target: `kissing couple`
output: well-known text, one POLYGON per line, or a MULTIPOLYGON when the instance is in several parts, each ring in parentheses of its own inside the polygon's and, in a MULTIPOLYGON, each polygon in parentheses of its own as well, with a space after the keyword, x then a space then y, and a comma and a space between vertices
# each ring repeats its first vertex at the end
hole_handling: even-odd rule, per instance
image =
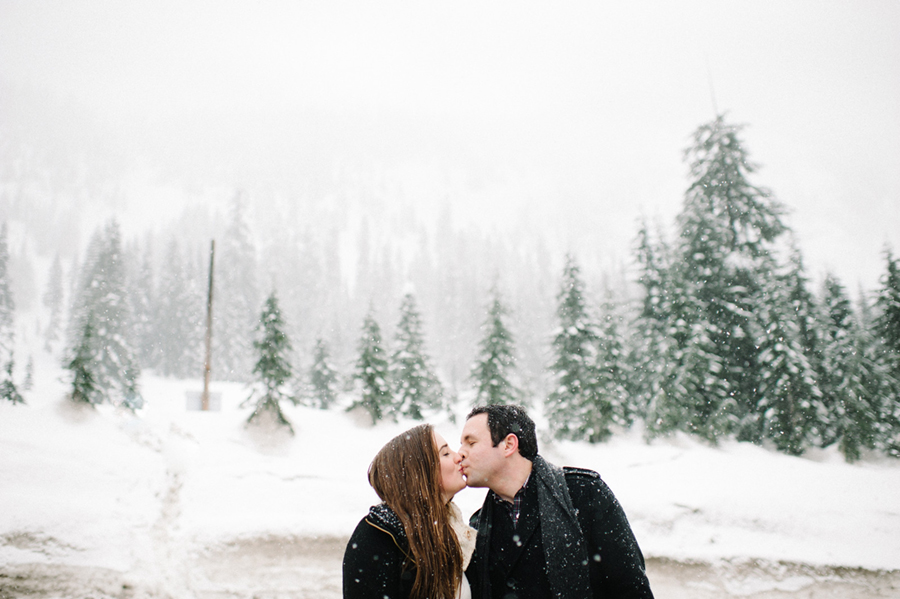
POLYGON ((559 468, 540 457, 534 423, 523 408, 509 404, 477 407, 468 414, 457 452, 427 423, 396 436, 377 453, 368 470, 369 482, 383 502, 373 506, 351 535, 343 559, 343 599, 525 599, 652 598, 642 554, 621 505, 596 472, 580 468, 559 468), (452 499, 466 487, 489 488, 482 507, 466 521, 452 499))

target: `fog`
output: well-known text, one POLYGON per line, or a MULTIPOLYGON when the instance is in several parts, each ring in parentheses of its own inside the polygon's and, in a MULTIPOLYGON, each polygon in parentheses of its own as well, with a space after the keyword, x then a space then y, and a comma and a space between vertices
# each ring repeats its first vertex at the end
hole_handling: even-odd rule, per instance
MULTIPOLYGON (((895 1, 820 4, 816 2, 540 3, 443 4, 336 2, 24 2, 0 1, 0 124, 8 137, 7 154, 47 147, 50 171, 70 163, 97 188, 116 188, 96 210, 97 217, 119 213, 131 233, 178 218, 197 201, 225 201, 238 187, 247 190, 259 213, 278 198, 288 205, 299 197, 325 204, 349 198, 373 210, 412 209, 419 220, 434 221, 449 205, 458 224, 541 230, 553 249, 578 251, 601 265, 627 263, 639 216, 670 222, 679 208, 687 183, 682 154, 692 131, 719 111, 746 127, 743 138, 760 167, 755 182, 772 190, 792 211, 789 219, 814 277, 832 269, 852 289, 877 285, 885 243, 900 248, 900 9, 895 1)), ((93 215, 78 218, 90 230, 93 215)))

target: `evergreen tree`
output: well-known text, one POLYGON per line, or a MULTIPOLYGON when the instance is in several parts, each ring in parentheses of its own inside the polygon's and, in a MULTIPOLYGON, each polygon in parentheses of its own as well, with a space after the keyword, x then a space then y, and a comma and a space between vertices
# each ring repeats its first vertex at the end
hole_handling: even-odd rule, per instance
POLYGON ((425 351, 421 319, 416 303, 414 295, 407 293, 402 300, 396 338, 396 349, 392 356, 390 366, 390 379, 393 385, 395 399, 398 409, 405 416, 418 420, 423 420, 423 411, 441 409, 444 395, 444 390, 430 363, 430 359, 425 351))
POLYGON ((162 357, 160 318, 166 311, 160 307, 160 299, 156 289, 157 279, 154 267, 152 238, 148 237, 142 255, 138 256, 138 250, 130 261, 132 268, 129 273, 129 293, 132 315, 132 328, 136 354, 140 365, 146 368, 156 368, 161 365, 162 357))
POLYGON ((245 199, 243 193, 237 193, 232 204, 231 220, 223 238, 220 251, 216 257, 216 306, 214 310, 213 359, 212 373, 216 378, 224 380, 247 381, 250 377, 252 358, 252 335, 255 324, 258 299, 256 275, 256 251, 244 213, 245 199))
POLYGON ((29 391, 33 388, 34 380, 34 363, 33 356, 29 356, 29 358, 26 364, 25 373, 25 378, 22 384, 22 391, 29 391))
POLYGON ((371 417, 373 424, 387 417, 396 418, 396 411, 394 407, 389 381, 389 367, 385 355, 380 328, 370 311, 364 320, 362 336, 359 342, 359 354, 356 364, 356 370, 354 377, 361 385, 360 398, 352 403, 348 410, 360 407, 367 411, 371 417))
POLYGON ((163 375, 184 378, 191 376, 198 376, 202 371, 202 351, 205 302, 199 297, 197 277, 189 259, 183 257, 177 240, 173 239, 168 246, 166 254, 166 267, 160 274, 156 324, 159 352, 159 369, 163 375))
POLYGON ((309 373, 309 377, 313 399, 320 409, 327 409, 337 400, 337 393, 338 373, 331 363, 327 343, 321 337, 316 340, 313 356, 313 363, 309 373))
POLYGON ((66 362, 71 364, 79 346, 85 342, 85 331, 90 317, 92 321, 91 348, 84 355, 93 355, 98 364, 93 369, 95 388, 101 400, 133 410, 142 407, 143 400, 138 392, 137 382, 140 372, 131 340, 130 319, 130 307, 128 302, 119 225, 113 220, 92 237, 82 271, 78 290, 75 298, 70 327, 69 357, 66 362))
POLYGON ((287 426, 293 435, 293 428, 281 410, 280 401, 286 399, 296 404, 296 399, 286 391, 286 386, 292 375, 292 369, 289 359, 291 344, 285 332, 285 323, 282 317, 274 290, 265 302, 257 329, 259 337, 253 344, 258 356, 253 372, 256 377, 258 385, 246 402, 256 402, 255 408, 247 420, 249 424, 266 412, 270 414, 280 423, 287 426))
POLYGON ((45 349, 49 352, 53 351, 54 346, 61 338, 63 297, 62 268, 58 252, 54 258, 48 277, 46 289, 42 299, 44 305, 49 311, 49 322, 44 332, 45 342, 45 349))
POLYGON ((900 259, 894 258, 892 254, 888 249, 885 253, 886 263, 886 271, 881 280, 881 288, 877 297, 876 304, 880 312, 874 323, 880 337, 884 343, 884 351, 888 361, 892 367, 896 377, 900 380, 900 259))
POLYGON ((761 287, 777 253, 776 241, 787 229, 780 219, 785 209, 771 195, 769 191, 751 184, 748 177, 756 170, 739 138, 741 127, 730 125, 721 116, 697 129, 685 156, 690 166, 691 184, 685 195, 684 206, 677 219, 680 241, 675 261, 674 283, 679 286, 680 305, 675 321, 678 347, 683 359, 678 363, 678 402, 684 405, 697 404, 698 398, 682 394, 713 387, 713 393, 705 392, 701 405, 703 416, 696 422, 702 435, 713 440, 723 434, 736 433, 739 439, 760 442, 763 431, 759 389, 761 376, 757 341, 771 326, 759 318, 767 314, 762 308, 768 290, 761 287))
POLYGON ((886 271, 881 280, 881 287, 876 302, 878 313, 873 323, 873 331, 879 342, 876 359, 885 374, 888 390, 884 399, 885 406, 881 418, 881 438, 879 444, 886 453, 895 457, 900 457, 900 260, 893 257, 890 251, 886 251, 886 271))
POLYGON ((639 228, 636 252, 640 273, 638 281, 643 291, 639 311, 633 326, 635 333, 630 340, 629 360, 632 371, 630 389, 639 412, 644 417, 647 437, 670 433, 684 426, 685 419, 671 389, 674 376, 675 353, 677 348, 670 332, 673 310, 670 258, 670 250, 661 237, 654 241, 645 222, 639 228))
POLYGON ((0 399, 4 399, 14 403, 25 403, 13 380, 14 354, 14 303, 10 287, 9 274, 9 255, 7 239, 7 226, 4 222, 0 230, 0 399))
MULTIPOLYGON (((613 406, 612 418, 616 425, 627 428, 631 426, 637 407, 632 401, 627 386, 633 375, 626 357, 622 326, 624 319, 622 312, 623 308, 609 291, 601 305, 600 318, 598 325, 598 349, 596 366, 598 375, 598 394, 613 406)), ((600 429, 605 422, 596 422, 591 428, 600 429)))
POLYGON ((0 398, 8 400, 14 404, 19 403, 25 404, 24 399, 20 393, 13 380, 13 370, 14 362, 11 360, 6 363, 2 378, 0 381, 0 398))
POLYGON ((482 327, 483 337, 480 343, 480 351, 469 377, 476 385, 475 405, 501 404, 514 404, 520 401, 522 394, 513 381, 514 373, 517 364, 513 337, 504 321, 507 311, 496 285, 492 289, 487 319, 482 327))
POLYGON ((877 377, 873 377, 873 365, 865 350, 861 331, 843 287, 835 277, 828 275, 824 283, 823 300, 825 311, 824 327, 826 343, 823 349, 823 370, 826 377, 822 387, 826 406, 830 411, 830 419, 826 444, 836 442, 847 461, 859 460, 864 449, 875 449, 878 427, 878 390, 877 377))
POLYGON ((818 382, 819 374, 812 359, 817 342, 812 298, 806 287, 806 281, 799 252, 795 251, 789 271, 766 287, 770 290, 765 307, 768 311, 769 328, 759 340, 760 352, 758 359, 761 375, 759 411, 762 417, 763 436, 771 440, 780 451, 799 456, 820 437, 827 418, 818 382))
POLYGON ((557 437, 594 442, 604 441, 612 434, 612 425, 620 418, 622 406, 614 403, 616 398, 605 396, 600 384, 601 375, 598 365, 598 351, 599 337, 596 325, 588 314, 584 297, 584 285, 580 276, 580 269, 570 254, 566 260, 558 303, 557 315, 560 325, 553 342, 554 362, 550 369, 555 380, 554 389, 548 396, 547 413, 551 429, 557 437))
POLYGON ((72 353, 72 357, 63 367, 71 372, 72 380, 72 392, 70 397, 74 402, 95 405, 101 403, 104 399, 103 395, 98 387, 96 370, 100 360, 97 355, 95 338, 94 319, 93 314, 89 313, 85 318, 82 333, 72 353))

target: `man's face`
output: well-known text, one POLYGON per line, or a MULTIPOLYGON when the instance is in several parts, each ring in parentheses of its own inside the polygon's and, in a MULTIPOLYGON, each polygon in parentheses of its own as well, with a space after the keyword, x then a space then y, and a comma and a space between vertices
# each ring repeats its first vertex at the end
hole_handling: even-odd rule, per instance
POLYGON ((502 441, 496 448, 492 444, 491 435, 488 426, 488 415, 483 413, 468 419, 462 431, 459 454, 462 458, 461 465, 468 487, 490 487, 491 480, 504 464, 504 454, 502 441))

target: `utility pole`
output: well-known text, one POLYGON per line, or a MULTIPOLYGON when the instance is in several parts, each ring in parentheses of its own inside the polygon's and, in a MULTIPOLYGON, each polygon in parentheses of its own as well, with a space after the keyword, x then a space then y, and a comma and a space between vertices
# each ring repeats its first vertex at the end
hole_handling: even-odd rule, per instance
POLYGON ((213 238, 211 242, 208 287, 207 313, 206 324, 205 347, 204 384, 201 400, 201 411, 209 411, 209 388, 211 365, 212 314, 213 302, 215 242, 213 238))

